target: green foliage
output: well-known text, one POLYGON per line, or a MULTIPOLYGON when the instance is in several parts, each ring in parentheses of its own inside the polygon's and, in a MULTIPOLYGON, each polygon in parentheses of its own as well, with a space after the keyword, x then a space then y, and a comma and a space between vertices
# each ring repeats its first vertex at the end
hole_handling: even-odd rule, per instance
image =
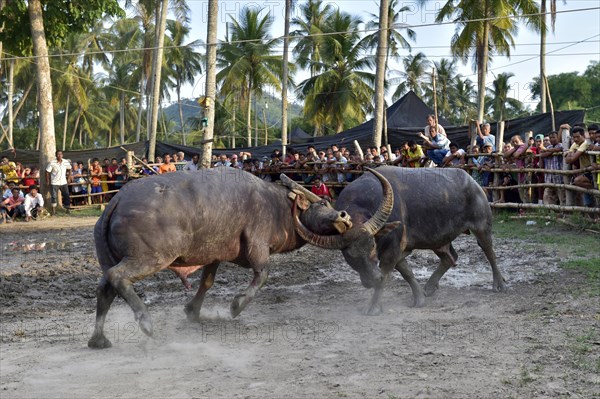
MULTIPOLYGON (((46 40, 49 47, 60 46, 70 34, 89 31, 95 23, 106 15, 118 17, 125 17, 124 12, 119 5, 118 0, 40 0, 43 8, 44 25, 46 40)), ((0 25, 4 25, 4 30, 0 34, 0 39, 8 52, 17 55, 29 55, 32 51, 32 44, 28 10, 26 0, 14 0, 7 3, 0 14, 0 25)))
MULTIPOLYGON (((586 114, 586 119, 593 121, 600 121, 600 79, 600 63, 597 61, 591 61, 583 75, 576 72, 563 73, 548 76, 548 83, 555 111, 556 110, 567 110, 587 108, 592 108, 586 114)), ((533 99, 539 99, 540 93, 540 78, 536 77, 531 87, 531 91, 533 99)))

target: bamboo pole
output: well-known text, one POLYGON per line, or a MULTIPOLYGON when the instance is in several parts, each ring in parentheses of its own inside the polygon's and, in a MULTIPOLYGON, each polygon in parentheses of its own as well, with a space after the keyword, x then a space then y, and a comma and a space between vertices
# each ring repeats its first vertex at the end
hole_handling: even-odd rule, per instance
POLYGON ((554 210, 563 212, 567 211, 587 213, 600 213, 600 208, 593 208, 577 206, 568 206, 554 205, 544 204, 522 203, 490 203, 490 206, 494 208, 508 208, 531 209, 543 209, 554 210))
POLYGON ((543 80, 544 80, 543 84, 544 84, 546 88, 546 92, 549 102, 551 112, 552 130, 556 130, 556 123, 555 119, 554 110, 552 99, 551 97, 549 85, 547 77, 544 73, 543 76, 543 80))
MULTIPOLYGON (((132 158, 136 159, 139 162, 144 166, 149 169, 152 173, 157 174, 158 174, 155 170, 146 163, 144 162, 139 158, 134 155, 132 151, 132 158)), ((127 152, 129 152, 127 149, 121 146, 120 147, 121 149, 127 152)))
POLYGON ((359 142, 356 140, 354 140, 354 144, 356 151, 358 154, 360 158, 360 159, 364 161, 364 154, 362 149, 360 146, 359 142))
POLYGON ((436 131, 437 133, 438 125, 438 118, 437 103, 437 99, 436 80, 435 67, 433 67, 432 70, 432 82, 433 88, 434 106, 435 126, 436 131))

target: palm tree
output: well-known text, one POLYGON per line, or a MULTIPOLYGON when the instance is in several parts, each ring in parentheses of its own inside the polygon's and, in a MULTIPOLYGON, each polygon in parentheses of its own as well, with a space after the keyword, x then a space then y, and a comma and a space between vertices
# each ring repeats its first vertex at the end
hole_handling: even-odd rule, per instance
POLYGON ((271 87, 281 91, 282 63, 282 57, 274 54, 277 47, 282 39, 274 39, 270 37, 269 31, 274 20, 268 13, 260 17, 261 10, 246 8, 241 12, 239 21, 233 18, 230 25, 231 41, 222 44, 220 52, 217 56, 217 64, 221 69, 217 74, 217 81, 221 83, 225 95, 241 88, 240 97, 246 108, 247 132, 250 145, 252 131, 251 118, 251 108, 253 96, 261 97, 264 88, 271 87))
MULTIPOLYGON (((391 57, 394 60, 400 60, 400 49, 404 49, 411 50, 411 46, 409 40, 416 41, 416 32, 408 27, 403 27, 402 18, 402 13, 406 11, 411 11, 409 6, 399 7, 399 0, 390 0, 388 7, 388 25, 387 58, 391 57), (408 39, 401 34, 405 29, 408 39)), ((373 18, 366 25, 366 30, 378 30, 370 35, 365 36, 364 40, 367 40, 370 48, 376 48, 377 44, 377 33, 380 27, 379 20, 379 15, 368 13, 373 18)))
POLYGON ((369 54, 367 43, 361 40, 357 29, 363 21, 344 12, 336 11, 331 17, 327 25, 322 46, 322 62, 311 61, 311 66, 321 73, 307 79, 300 83, 297 90, 300 97, 305 100, 304 115, 321 130, 327 125, 333 126, 336 132, 341 132, 347 120, 362 122, 368 113, 373 111, 373 103, 375 75, 370 71, 374 65, 374 59, 369 54))
MULTIPOLYGON (((456 22, 456 30, 451 42, 451 49, 454 56, 461 59, 465 64, 473 55, 474 65, 478 74, 478 119, 482 121, 485 107, 485 88, 487 68, 493 54, 510 56, 510 49, 515 46, 513 37, 518 31, 517 23, 520 16, 525 15, 525 21, 530 25, 539 27, 541 19, 530 15, 540 12, 535 0, 448 0, 436 15, 436 21, 441 22, 447 19, 456 22)), ((422 4, 426 0, 420 0, 422 4)))
MULTIPOLYGON (((435 61, 433 62, 436 75, 437 105, 438 113, 446 119, 452 114, 453 110, 451 106, 451 100, 454 95, 454 90, 456 86, 456 80, 461 77, 457 73, 456 61, 444 58, 439 61, 435 61)), ((427 98, 428 96, 433 103, 433 87, 429 85, 425 91, 427 98)))
POLYGON ((185 25, 178 21, 172 20, 167 20, 167 30, 171 39, 170 45, 174 47, 166 50, 165 57, 167 64, 172 71, 174 76, 175 86, 174 86, 177 97, 182 136, 182 144, 186 146, 185 122, 183 119, 183 112, 181 100, 181 89, 184 84, 189 83, 193 83, 197 75, 202 73, 202 55, 195 51, 203 42, 200 40, 196 40, 184 45, 185 38, 190 34, 190 27, 185 25))
POLYGON ((217 78, 216 70, 217 54, 217 38, 218 16, 218 0, 209 0, 207 34, 206 81, 205 91, 207 100, 205 110, 208 120, 208 124, 205 128, 203 137, 204 141, 202 145, 202 153, 200 163, 202 168, 211 168, 212 149, 214 133, 215 119, 216 86, 217 78))
POLYGON ((324 38, 323 33, 327 22, 332 15, 334 9, 330 3, 323 6, 323 0, 309 0, 300 7, 300 17, 296 17, 292 19, 291 23, 293 27, 298 28, 290 34, 298 39, 293 51, 297 65, 303 68, 310 67, 310 77, 314 76, 319 72, 318 67, 318 63, 321 59, 321 51, 322 43, 324 38))
POLYGON ((451 108, 456 111, 450 114, 449 120, 458 125, 466 125, 470 119, 475 119, 477 112, 475 101, 474 103, 475 93, 474 86, 472 81, 468 79, 464 80, 457 76, 453 90, 452 89, 453 94, 451 98, 451 108))
POLYGON ((398 73, 398 78, 393 79, 392 82, 400 82, 398 85, 396 90, 393 95, 393 100, 395 101, 411 90, 420 97, 422 97, 424 93, 425 77, 428 76, 428 71, 430 64, 424 53, 420 52, 418 54, 406 56, 403 60, 404 71, 398 73))
POLYGON ((511 77, 516 76, 512 73, 500 73, 492 83, 493 87, 490 92, 492 99, 490 104, 493 110, 493 119, 497 121, 502 121, 508 117, 510 108, 514 110, 520 110, 522 107, 522 103, 516 99, 509 97, 510 85, 509 81, 511 77))

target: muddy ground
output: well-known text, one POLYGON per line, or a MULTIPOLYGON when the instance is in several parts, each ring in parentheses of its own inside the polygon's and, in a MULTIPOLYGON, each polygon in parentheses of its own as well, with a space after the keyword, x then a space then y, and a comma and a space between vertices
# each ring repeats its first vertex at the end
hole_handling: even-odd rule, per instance
MULTIPOLYGON (((372 292, 361 287, 359 277, 344 262, 339 252, 306 247, 292 254, 273 256, 270 280, 251 305, 235 321, 229 317, 229 303, 250 281, 250 272, 232 265, 223 265, 203 307, 203 324, 187 322, 181 309, 194 291, 186 291, 176 276, 168 270, 135 285, 149 305, 155 328, 154 340, 142 335, 128 306, 118 298, 108 314, 106 331, 114 346, 106 350, 89 350, 86 344, 93 328, 96 284, 100 276, 93 249, 92 228, 95 218, 59 218, 28 224, 0 225, 0 398, 195 397, 348 397, 395 398, 600 397, 600 307, 597 297, 577 293, 587 283, 583 275, 557 267, 564 254, 549 248, 535 248, 520 239, 498 238, 494 239, 500 267, 511 288, 505 295, 491 292, 491 272, 473 238, 465 235, 456 242, 460 264, 441 280, 440 288, 424 308, 412 309, 409 287, 397 274, 384 295, 385 314, 372 317, 361 314, 372 292)), ((418 251, 409 259, 421 281, 426 281, 436 265, 433 253, 418 251)), ((191 282, 197 287, 199 275, 194 275, 191 282)))

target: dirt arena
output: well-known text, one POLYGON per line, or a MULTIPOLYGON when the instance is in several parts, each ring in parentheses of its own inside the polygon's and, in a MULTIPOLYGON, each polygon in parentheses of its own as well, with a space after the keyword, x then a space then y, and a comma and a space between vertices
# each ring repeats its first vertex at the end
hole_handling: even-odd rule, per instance
MULTIPOLYGON (((225 397, 260 398, 302 397, 433 398, 565 397, 584 398, 600 397, 600 305, 598 297, 580 292, 588 283, 583 274, 560 268, 558 262, 572 254, 517 238, 494 238, 500 268, 509 284, 508 294, 491 292, 491 271, 473 237, 463 236, 456 243, 460 263, 441 280, 439 290, 421 309, 410 308, 410 289, 397 273, 389 284, 383 299, 385 314, 371 317, 361 313, 372 292, 361 287, 358 275, 346 265, 339 251, 324 251, 308 246, 290 254, 273 256, 270 279, 251 305, 234 321, 229 315, 229 302, 250 283, 250 271, 229 264, 222 265, 203 306, 203 324, 188 323, 182 309, 198 287, 199 272, 191 278, 194 289, 186 291, 177 277, 169 270, 136 284, 136 290, 143 291, 156 329, 152 340, 141 333, 128 306, 118 297, 107 316, 106 332, 114 347, 103 351, 86 348, 94 323, 95 289, 100 273, 95 257, 91 230, 96 218, 59 217, 38 222, 0 225, 0 398, 225 397)), ((416 274, 423 283, 437 266, 434 253, 419 250, 409 257, 416 274)))

